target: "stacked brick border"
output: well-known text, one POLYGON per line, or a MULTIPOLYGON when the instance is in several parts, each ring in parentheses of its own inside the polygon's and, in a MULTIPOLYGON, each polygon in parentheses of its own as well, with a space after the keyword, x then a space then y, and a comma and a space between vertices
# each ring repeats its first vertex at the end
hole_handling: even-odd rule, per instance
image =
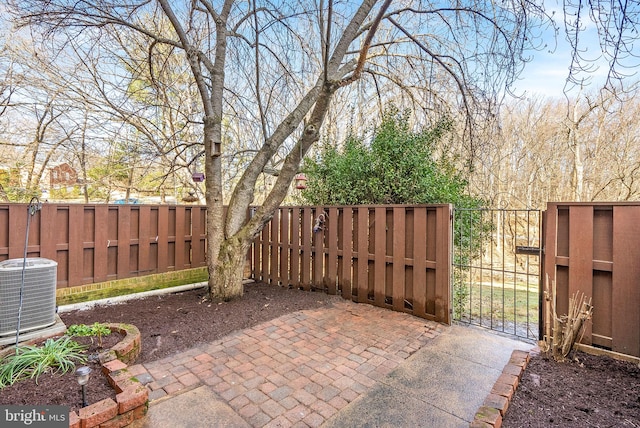
POLYGON ((70 412, 69 428, 122 428, 145 416, 148 409, 148 389, 129 373, 127 364, 131 363, 139 356, 141 349, 141 338, 139 330, 134 326, 126 324, 108 324, 109 329, 120 332, 126 336, 120 342, 108 351, 100 355, 103 373, 107 376, 108 381, 116 392, 116 400, 108 398, 83 408, 77 412, 70 412))
POLYGON ((517 350, 513 351, 509 361, 496 381, 491 391, 485 400, 483 406, 480 407, 476 413, 474 419, 470 424, 470 428, 500 428, 502 424, 502 420, 508 408, 510 402, 526 367, 530 359, 530 352, 526 351, 517 350))

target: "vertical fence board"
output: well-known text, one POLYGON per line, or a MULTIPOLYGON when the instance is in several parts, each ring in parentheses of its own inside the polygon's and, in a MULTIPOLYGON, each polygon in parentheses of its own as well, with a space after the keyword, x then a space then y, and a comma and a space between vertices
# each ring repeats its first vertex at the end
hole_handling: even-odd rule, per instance
POLYGON ((342 288, 342 297, 345 299, 352 299, 352 272, 353 230, 353 209, 346 207, 342 211, 342 231, 341 235, 342 249, 342 263, 340 273, 340 281, 342 288))
POLYGON ((436 299, 438 298, 437 291, 437 280, 442 278, 436 276, 436 272, 440 267, 438 260, 438 247, 441 241, 438 231, 438 220, 440 216, 438 209, 428 209, 426 219, 426 258, 428 265, 426 271, 425 287, 426 297, 426 306, 425 310, 428 316, 437 319, 438 307, 436 299))
POLYGON ((335 206, 328 209, 328 215, 326 233, 328 241, 328 254, 325 260, 326 270, 326 275, 324 285, 329 294, 335 295, 337 290, 338 262, 338 210, 335 206))
POLYGON ((167 206, 161 205, 163 206, 158 207, 157 250, 158 257, 157 264, 158 272, 166 272, 168 269, 168 247, 169 249, 168 240, 168 228, 169 214, 167 206))
POLYGON ((69 282, 72 284, 81 284, 83 277, 83 259, 82 255, 84 250, 83 234, 84 207, 80 205, 69 205, 69 247, 68 251, 69 257, 68 274, 69 282))
POLYGON ((130 217, 131 211, 129 206, 123 205, 125 206, 118 207, 117 212, 118 235, 117 240, 117 278, 121 279, 129 277, 130 273, 129 270, 130 248, 130 227, 126 227, 130 224, 130 217))
MULTIPOLYGON (((57 209, 56 205, 50 204, 43 204, 40 214, 41 218, 41 228, 40 257, 41 257, 53 260, 57 260, 56 247, 56 221, 57 209)), ((105 228, 101 228, 99 229, 106 230, 105 228)), ((106 222, 100 224, 106 224, 106 222)))
MULTIPOLYGON (((614 351, 640 357, 640 308, 640 287, 637 282, 640 277, 640 225, 638 221, 640 217, 640 206, 632 207, 614 207, 613 216, 613 285, 612 303, 615 310, 615 316, 612 321, 612 347, 614 351)), ((594 311, 596 311, 598 302, 594 302, 594 311)))
POLYGON ((324 253, 325 231, 326 221, 322 224, 318 223, 321 217, 324 216, 324 212, 322 208, 316 207, 314 211, 314 229, 317 224, 320 226, 319 230, 313 232, 312 241, 312 252, 313 256, 312 267, 312 287, 315 289, 322 289, 324 280, 324 253))
POLYGON ((451 321, 450 304, 451 306, 451 288, 449 284, 449 280, 451 273, 451 262, 452 264, 450 245, 452 238, 451 233, 452 229, 451 227, 452 215, 450 206, 442 206, 436 209, 436 227, 437 231, 436 244, 436 256, 435 289, 435 311, 436 319, 440 320, 449 325, 451 321))
POLYGON ((175 269, 179 270, 183 269, 186 263, 185 257, 186 237, 189 231, 185 230, 186 209, 181 206, 176 206, 175 209, 175 269))
POLYGON ((414 208, 414 237, 413 241, 414 245, 413 250, 413 296, 414 300, 413 307, 413 311, 414 315, 425 318, 426 316, 426 277, 427 245, 427 209, 423 207, 414 208))
POLYGON ((301 215, 300 208, 292 208, 290 224, 291 229, 290 232, 292 243, 290 267, 291 265, 291 274, 290 272, 291 280, 290 285, 291 285, 297 288, 301 285, 300 276, 300 237, 301 215))
POLYGON ((279 253, 280 265, 279 269, 280 275, 280 285, 286 286, 291 283, 289 276, 291 270, 289 267, 289 261, 291 258, 290 228, 289 221, 290 223, 289 209, 285 208, 280 210, 280 255, 279 253))
POLYGON ((11 259, 20 258, 24 257, 24 249, 27 219, 27 207, 24 203, 17 205, 9 205, 9 212, 10 225, 9 230, 9 241, 8 258, 11 259))
POLYGON ((150 245, 150 230, 151 226, 148 220, 150 219, 151 211, 151 207, 143 205, 138 210, 140 220, 139 223, 139 234, 138 257, 138 272, 141 274, 146 274, 150 273, 149 261, 150 245))
MULTIPOLYGON (((593 296, 593 206, 572 206, 569 212, 569 279, 567 300, 575 294, 579 297, 580 293, 584 293, 587 299, 593 296)), ((591 322, 585 325, 583 340, 587 343, 591 343, 591 322)))
POLYGON ((368 221, 369 215, 368 208, 364 207, 357 207, 358 217, 358 245, 357 249, 358 267, 357 277, 358 277, 357 301, 360 303, 365 303, 369 301, 368 292, 368 280, 369 258, 369 226, 368 221))
POLYGON ((311 240, 312 236, 312 209, 308 207, 302 208, 302 227, 301 236, 302 240, 301 263, 301 282, 300 286, 305 290, 309 290, 311 285, 311 262, 313 258, 311 240))
POLYGON ((108 236, 108 229, 104 226, 108 224, 108 206, 104 205, 96 205, 94 209, 95 211, 95 217, 94 256, 94 267, 95 265, 93 282, 103 282, 107 280, 108 270, 108 250, 107 246, 108 236))
POLYGON ((405 289, 405 224, 406 208, 397 207, 393 209, 393 271, 393 294, 392 299, 393 309, 397 311, 404 311, 405 289))
POLYGON ((375 304, 381 307, 385 305, 386 289, 386 253, 387 249, 386 242, 387 225, 386 220, 386 207, 376 207, 374 210, 374 229, 373 233, 375 238, 375 242, 373 251, 374 255, 374 283, 373 287, 375 304))
POLYGON ((191 246, 190 267, 197 267, 201 265, 203 261, 204 253, 199 251, 200 247, 201 237, 201 228, 202 214, 201 210, 197 207, 191 207, 191 246))
POLYGON ((277 209, 270 224, 270 235, 269 240, 270 258, 269 279, 269 283, 275 285, 279 284, 279 263, 278 259, 280 247, 279 244, 279 235, 280 219, 279 215, 280 211, 277 209))
POLYGON ((8 258, 9 250, 9 242, 10 226, 9 213, 10 207, 3 204, 0 208, 0 260, 3 261, 8 258))

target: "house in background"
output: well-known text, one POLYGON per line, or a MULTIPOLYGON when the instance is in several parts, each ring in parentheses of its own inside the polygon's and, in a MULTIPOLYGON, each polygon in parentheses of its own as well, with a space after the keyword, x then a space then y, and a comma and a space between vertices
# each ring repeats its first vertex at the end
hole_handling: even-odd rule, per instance
POLYGON ((67 163, 62 163, 49 168, 47 170, 49 181, 49 189, 56 189, 72 187, 78 184, 78 175, 76 171, 67 163))

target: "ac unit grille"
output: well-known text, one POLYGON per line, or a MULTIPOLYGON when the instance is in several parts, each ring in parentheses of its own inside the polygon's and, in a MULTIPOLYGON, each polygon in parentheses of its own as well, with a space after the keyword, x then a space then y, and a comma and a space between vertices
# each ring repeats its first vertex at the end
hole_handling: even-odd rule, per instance
MULTIPOLYGON (((56 287, 57 279, 57 262, 42 258, 27 258, 24 270, 23 302, 20 325, 20 333, 36 330, 55 324, 56 287)), ((0 263, 0 336, 16 335, 18 323, 18 315, 20 303, 20 292, 24 259, 10 259, 0 263)))

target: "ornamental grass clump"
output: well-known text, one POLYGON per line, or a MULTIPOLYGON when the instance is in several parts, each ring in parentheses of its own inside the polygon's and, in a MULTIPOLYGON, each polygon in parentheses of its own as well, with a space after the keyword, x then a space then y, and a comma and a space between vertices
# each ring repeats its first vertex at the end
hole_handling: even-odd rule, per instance
POLYGON ((86 348, 74 341, 68 336, 64 336, 57 339, 49 339, 41 346, 24 345, 16 349, 16 353, 6 356, 0 363, 0 388, 11 385, 18 381, 30 378, 37 380, 40 375, 48 371, 55 371, 62 374, 74 370, 76 363, 85 363, 88 358, 84 355, 86 348))

